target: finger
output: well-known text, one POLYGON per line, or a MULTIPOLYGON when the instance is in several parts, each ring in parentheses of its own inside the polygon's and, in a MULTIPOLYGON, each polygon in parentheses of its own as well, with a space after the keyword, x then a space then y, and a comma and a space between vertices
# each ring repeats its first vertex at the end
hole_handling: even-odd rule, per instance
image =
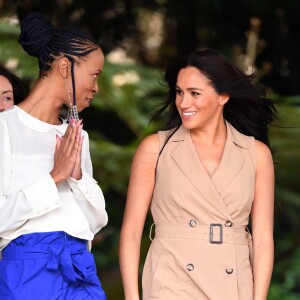
POLYGON ((67 125, 67 129, 65 133, 65 136, 68 136, 72 130, 74 126, 74 121, 76 121, 72 118, 74 117, 72 117, 69 122, 68 127, 67 125))
POLYGON ((76 139, 79 143, 82 133, 83 124, 79 124, 77 128, 76 135, 76 139))
POLYGON ((76 161, 71 176, 77 179, 83 178, 82 177, 81 164, 82 148, 83 140, 84 136, 80 136, 78 144, 78 148, 76 157, 76 161))
POLYGON ((70 155, 71 152, 73 148, 76 141, 76 132, 77 130, 76 125, 77 124, 73 123, 68 126, 68 131, 64 138, 63 151, 66 155, 70 155))
POLYGON ((61 146, 62 140, 57 134, 56 136, 56 144, 55 151, 57 151, 60 147, 61 146))
POLYGON ((80 135, 79 139, 79 143, 77 157, 81 158, 82 148, 83 143, 84 135, 80 135))
POLYGON ((70 136, 72 136, 72 133, 74 129, 75 126, 76 128, 76 121, 72 118, 71 118, 66 131, 65 134, 66 143, 68 143, 70 136))
POLYGON ((79 146, 79 142, 75 137, 75 140, 73 144, 72 148, 68 149, 70 150, 70 152, 69 156, 72 161, 74 161, 74 163, 75 163, 77 159, 77 155, 78 151, 80 144, 79 146))
POLYGON ((82 127, 84 125, 80 125, 76 123, 74 129, 73 133, 72 131, 72 136, 71 136, 69 144, 68 151, 70 154, 71 155, 75 155, 76 158, 77 154, 77 153, 79 145, 81 133, 82 127))

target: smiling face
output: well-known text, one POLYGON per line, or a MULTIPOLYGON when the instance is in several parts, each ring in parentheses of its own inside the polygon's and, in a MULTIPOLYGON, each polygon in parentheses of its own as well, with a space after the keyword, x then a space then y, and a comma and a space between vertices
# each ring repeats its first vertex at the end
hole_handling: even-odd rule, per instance
POLYGON ((98 91, 98 85, 97 80, 102 71, 104 63, 104 57, 102 51, 98 49, 93 51, 86 56, 83 60, 76 64, 74 70, 75 78, 76 92, 77 108, 79 112, 85 108, 90 106, 94 96, 98 91))
POLYGON ((0 76, 0 112, 12 107, 14 104, 14 102, 13 89, 11 84, 7 78, 1 75, 0 76))
POLYGON ((177 77, 176 92, 176 105, 184 127, 188 129, 199 129, 218 121, 222 114, 224 105, 228 100, 228 96, 216 94, 217 93, 206 76, 201 73, 196 67, 187 67, 180 70, 177 77))

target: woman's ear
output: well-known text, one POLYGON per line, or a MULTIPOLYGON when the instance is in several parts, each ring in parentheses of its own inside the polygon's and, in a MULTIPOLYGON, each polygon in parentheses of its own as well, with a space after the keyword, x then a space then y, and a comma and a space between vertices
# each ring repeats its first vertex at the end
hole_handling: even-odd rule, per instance
POLYGON ((224 106, 228 101, 230 98, 230 96, 226 94, 222 94, 224 95, 220 95, 220 100, 219 101, 220 105, 224 106))
POLYGON ((64 57, 59 60, 59 68, 60 74, 61 74, 63 78, 68 78, 70 71, 70 62, 68 58, 64 57))

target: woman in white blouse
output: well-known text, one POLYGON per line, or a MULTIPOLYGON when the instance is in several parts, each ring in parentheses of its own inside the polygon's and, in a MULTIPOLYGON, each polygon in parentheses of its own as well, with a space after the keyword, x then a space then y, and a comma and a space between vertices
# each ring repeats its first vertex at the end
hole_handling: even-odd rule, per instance
POLYGON ((32 12, 22 21, 19 42, 28 54, 38 58, 40 75, 29 96, 17 106, 0 114, 0 249, 2 256, 0 263, 0 299, 32 299, 91 299, 104 300, 106 297, 99 281, 93 255, 89 251, 94 235, 107 224, 108 217, 105 208, 105 202, 101 189, 92 176, 92 167, 89 149, 88 135, 83 129, 82 121, 78 117, 78 112, 91 105, 94 94, 98 92, 97 77, 101 73, 104 62, 103 53, 93 38, 76 28, 53 27, 49 19, 38 13, 32 12), (63 106, 69 107, 68 121, 60 119, 60 113, 63 106))

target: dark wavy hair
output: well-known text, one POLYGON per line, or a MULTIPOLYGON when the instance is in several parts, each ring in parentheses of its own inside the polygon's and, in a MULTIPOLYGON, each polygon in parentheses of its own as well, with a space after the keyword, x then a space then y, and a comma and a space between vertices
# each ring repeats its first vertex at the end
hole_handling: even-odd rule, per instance
POLYGON ((2 65, 0 65, 0 75, 4 77, 9 81, 12 86, 14 99, 14 104, 18 104, 19 103, 25 99, 28 93, 28 91, 25 84, 24 83, 21 79, 9 70, 2 65))
POLYGON ((270 148, 270 144, 268 134, 268 125, 277 118, 276 104, 273 100, 266 98, 266 88, 262 85, 254 85, 253 80, 256 74, 254 73, 247 75, 241 71, 221 54, 214 50, 209 49, 205 50, 197 50, 178 62, 170 65, 167 69, 164 78, 168 86, 169 91, 165 101, 161 107, 154 115, 152 120, 160 118, 163 113, 168 112, 162 130, 178 129, 182 122, 175 103, 176 95, 176 85, 178 73, 182 68, 191 67, 195 67, 208 78, 215 91, 219 94, 226 94, 230 96, 229 101, 225 104, 224 111, 224 118, 240 132, 246 135, 251 136, 264 143, 270 148))
POLYGON ((51 68, 53 61, 60 57, 67 57, 71 63, 71 71, 73 94, 73 103, 76 104, 75 92, 74 63, 78 62, 78 59, 83 59, 91 52, 100 48, 93 37, 74 26, 67 26, 54 28, 50 20, 45 16, 37 12, 30 12, 21 22, 21 32, 18 41, 26 52, 30 55, 38 58, 39 69, 40 71, 39 77, 42 78, 47 75, 48 72, 51 68))

